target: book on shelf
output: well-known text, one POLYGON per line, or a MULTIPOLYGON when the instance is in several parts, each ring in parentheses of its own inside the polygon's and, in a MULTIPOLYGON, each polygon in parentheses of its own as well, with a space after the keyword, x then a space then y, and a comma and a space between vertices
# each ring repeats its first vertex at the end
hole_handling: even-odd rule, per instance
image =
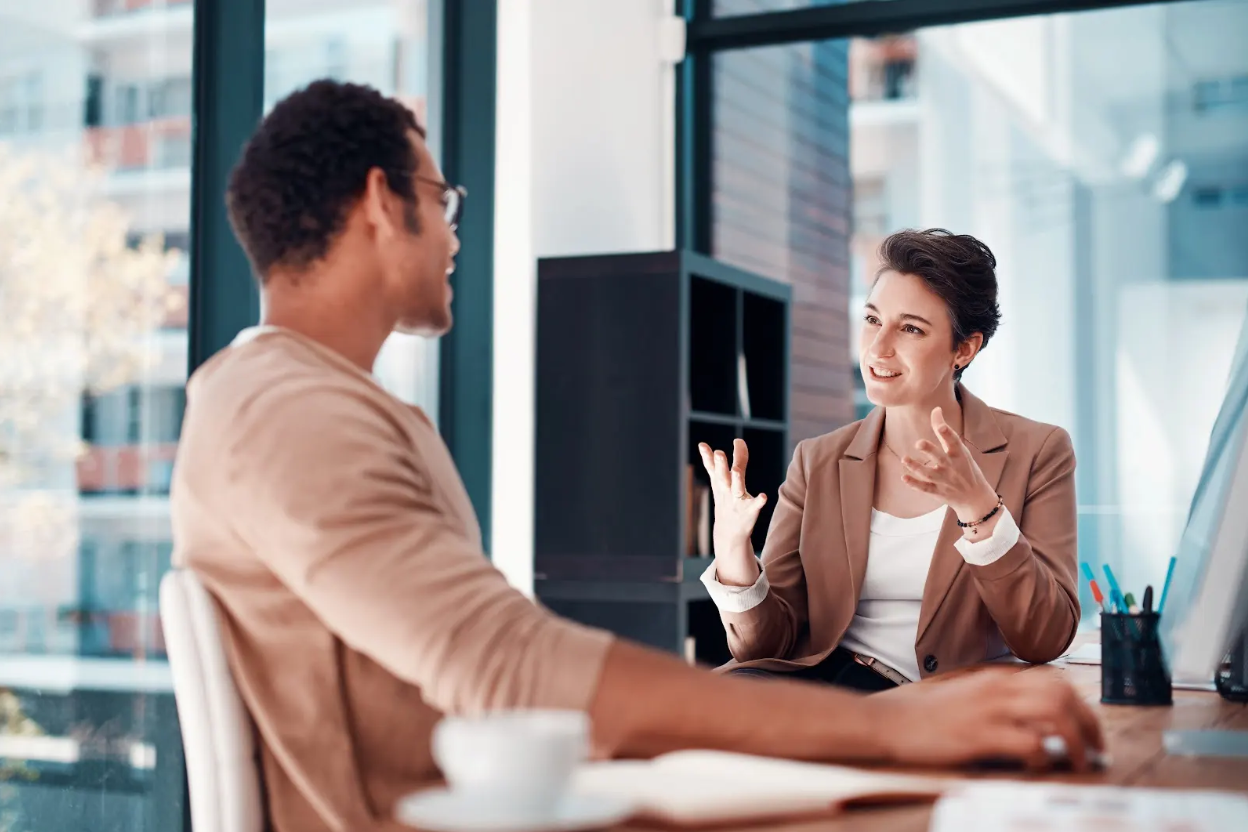
POLYGON ((710 533, 711 528, 710 513, 710 485, 699 483, 697 487, 698 499, 698 520, 697 557, 711 557, 710 533))
POLYGON ((695 500, 695 489, 694 466, 690 462, 686 467, 685 488, 685 503, 684 552, 685 556, 692 556, 696 550, 697 538, 697 508, 695 500))
POLYGON ((739 352, 737 366, 737 385, 741 415, 746 419, 751 419, 750 399, 748 385, 746 356, 739 352))
POLYGON ((686 466, 686 507, 685 552, 686 556, 703 557, 710 557, 710 484, 695 480, 694 467, 692 463, 686 466))

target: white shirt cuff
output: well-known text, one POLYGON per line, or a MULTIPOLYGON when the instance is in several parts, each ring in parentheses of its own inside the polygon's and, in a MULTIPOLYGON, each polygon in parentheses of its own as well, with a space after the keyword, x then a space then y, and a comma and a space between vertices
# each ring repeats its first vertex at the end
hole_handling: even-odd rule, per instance
POLYGON ((954 544, 957 549, 967 563, 973 565, 986 566, 998 560, 1014 547, 1020 536, 1020 530, 1008 509, 1002 505, 1002 514, 989 538, 978 541, 971 541, 961 536, 954 544))
POLYGON ((711 563, 699 579, 707 589, 712 600, 721 612, 743 613, 761 604, 771 588, 760 560, 759 565, 760 571, 759 576, 753 585, 747 587, 727 586, 718 582, 715 562, 711 563))

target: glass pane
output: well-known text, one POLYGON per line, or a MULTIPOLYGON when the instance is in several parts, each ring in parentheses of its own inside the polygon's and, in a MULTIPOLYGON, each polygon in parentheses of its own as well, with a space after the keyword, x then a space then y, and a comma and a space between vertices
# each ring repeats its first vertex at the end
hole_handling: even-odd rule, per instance
MULTIPOLYGON (((327 77, 371 85, 387 95, 397 97, 411 107, 422 125, 426 123, 429 88, 428 0, 335 0, 328 2, 309 3, 298 0, 269 0, 266 6, 265 112, 284 96, 314 80, 327 77)), ((386 388, 401 399, 421 406, 432 420, 438 417, 438 341, 396 333, 387 340, 375 366, 375 375, 386 388)))
POLYGON ((877 267, 876 250, 884 235, 901 228, 938 226, 979 236, 997 255, 1003 319, 1000 331, 964 377, 968 386, 994 406, 1066 427, 1074 438, 1078 463, 1080 557, 1109 565, 1138 595, 1146 583, 1159 584, 1179 539, 1248 304, 1248 67, 1248 6, 1234 0, 1203 0, 939 27, 882 39, 827 42, 742 51, 719 56, 715 66, 713 253, 794 284, 793 438, 838 427, 869 409, 856 374, 858 313, 877 267))
POLYGON ((712 15, 718 17, 736 16, 793 10, 817 6, 836 5, 848 2, 882 2, 886 0, 712 0, 712 15))
POLYGON ((848 294, 850 205, 848 47, 843 40, 760 48, 715 54, 713 67, 712 254, 725 262, 793 285, 790 411, 792 440, 821 434, 852 419, 852 388, 844 320, 848 294))
POLYGON ((0 0, 0 200, 0 535, 0 828, 7 832, 180 830, 185 802, 180 737, 158 612, 158 587, 170 559, 169 474, 180 433, 187 355, 187 247, 189 218, 190 102, 193 11, 190 1, 99 0, 83 3, 0 0))

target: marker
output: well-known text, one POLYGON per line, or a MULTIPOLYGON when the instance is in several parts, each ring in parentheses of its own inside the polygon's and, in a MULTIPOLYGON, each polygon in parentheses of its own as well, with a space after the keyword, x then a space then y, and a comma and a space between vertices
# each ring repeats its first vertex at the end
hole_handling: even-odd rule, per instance
POLYGON ((1143 612, 1149 615, 1152 611, 1152 605, 1153 589, 1151 585, 1148 585, 1144 591, 1143 600, 1143 612))
POLYGON ((1133 608, 1139 609, 1136 605, 1135 599, 1132 593, 1127 593, 1124 597, 1124 601, 1128 609, 1133 608))
POLYGON ((1089 564, 1086 562, 1081 562, 1081 569, 1086 579, 1090 582, 1094 582, 1095 578, 1093 571, 1089 564))
MULTIPOLYGON (((1111 569, 1108 564, 1103 564, 1103 571, 1107 579, 1110 589, 1110 596, 1114 603, 1118 603, 1123 600, 1121 591, 1111 569)), ((1126 612, 1125 603, 1121 611, 1126 612)))
POLYGON ((1107 612, 1108 610, 1105 603, 1105 599, 1098 585, 1095 580, 1090 580, 1090 588, 1095 601, 1101 608, 1102 612, 1107 612))
POLYGON ((1121 594, 1116 588, 1111 591, 1111 600, 1113 603, 1118 614, 1126 614, 1129 612, 1125 600, 1121 594))
POLYGON ((1169 587, 1170 586, 1176 563, 1176 557, 1172 556, 1170 559, 1165 580, 1157 607, 1157 613, 1160 615, 1163 611, 1165 605, 1169 587))

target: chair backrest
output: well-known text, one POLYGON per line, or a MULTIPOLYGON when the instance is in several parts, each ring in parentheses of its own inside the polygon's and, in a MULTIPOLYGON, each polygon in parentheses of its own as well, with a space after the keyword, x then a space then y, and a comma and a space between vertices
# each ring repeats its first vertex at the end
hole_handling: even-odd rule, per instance
POLYGON ((163 577, 160 588, 160 609, 180 722, 187 772, 193 832, 262 832, 265 826, 253 726, 239 695, 225 657, 215 607, 203 585, 190 570, 173 569, 163 577))

